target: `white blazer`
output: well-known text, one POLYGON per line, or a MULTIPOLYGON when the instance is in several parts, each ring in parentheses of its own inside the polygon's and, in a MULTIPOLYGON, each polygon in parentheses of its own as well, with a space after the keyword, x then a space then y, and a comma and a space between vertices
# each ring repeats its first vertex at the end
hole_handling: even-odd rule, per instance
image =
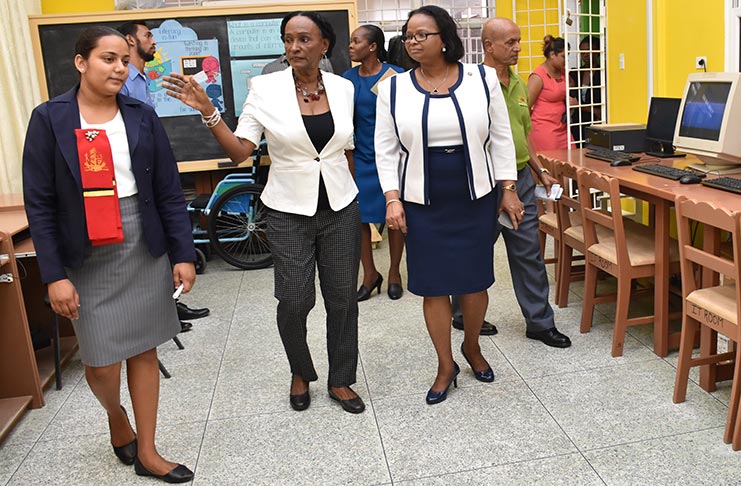
MULTIPOLYGON (((482 65, 460 64, 458 80, 449 90, 456 112, 449 115, 458 119, 464 144, 471 199, 481 198, 493 190, 497 180, 517 180, 517 165, 507 108, 496 73, 493 69, 482 65)), ((376 164, 382 191, 400 190, 401 200, 422 204, 430 204, 426 181, 428 149, 424 142, 427 138, 428 122, 427 117, 430 94, 419 86, 412 70, 381 82, 378 89, 375 140, 376 164)))
POLYGON ((295 92, 292 68, 281 71, 255 77, 250 80, 250 90, 239 119, 235 135, 258 145, 264 132, 269 149, 271 165, 267 184, 260 198, 269 207, 279 211, 309 216, 314 215, 317 207, 320 172, 323 179, 331 208, 336 211, 346 207, 354 200, 358 191, 349 168, 345 151, 354 149, 353 134, 353 109, 354 89, 351 82, 339 76, 322 71, 322 77, 334 124, 334 135, 318 154, 306 131, 295 92))

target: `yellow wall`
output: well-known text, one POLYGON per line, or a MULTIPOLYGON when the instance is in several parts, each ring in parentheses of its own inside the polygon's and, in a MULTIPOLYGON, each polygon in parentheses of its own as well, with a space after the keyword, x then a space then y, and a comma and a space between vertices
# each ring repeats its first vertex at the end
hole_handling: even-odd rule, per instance
POLYGON ((645 123, 648 110, 648 73, 646 0, 608 0, 606 4, 608 57, 606 66, 608 74, 607 88, 608 122, 613 123, 634 122, 645 123), (619 56, 622 52, 624 56, 624 70, 619 70, 619 56))
POLYGON ((682 97, 688 73, 703 72, 695 68, 695 57, 706 56, 708 71, 721 72, 725 70, 724 61, 725 43, 724 0, 707 0, 701 3, 694 0, 654 0, 655 75, 654 80, 654 95, 659 96, 682 97))
POLYGON ((41 4, 42 14, 58 14, 79 13, 105 11, 110 11, 114 10, 114 0, 76 0, 72 1, 68 0, 41 0, 41 4))

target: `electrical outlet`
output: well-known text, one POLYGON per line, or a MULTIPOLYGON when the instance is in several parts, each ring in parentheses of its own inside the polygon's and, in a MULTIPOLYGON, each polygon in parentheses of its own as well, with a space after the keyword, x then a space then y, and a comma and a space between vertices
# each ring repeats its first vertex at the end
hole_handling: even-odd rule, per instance
POLYGON ((698 69, 706 69, 707 67, 707 60, 706 56, 698 56, 697 58, 696 56, 696 61, 695 68, 698 69))

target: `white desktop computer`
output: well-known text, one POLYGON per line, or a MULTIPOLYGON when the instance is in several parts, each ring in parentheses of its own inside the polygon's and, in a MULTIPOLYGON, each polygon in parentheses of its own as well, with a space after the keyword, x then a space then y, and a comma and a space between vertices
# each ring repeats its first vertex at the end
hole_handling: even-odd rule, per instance
POLYGON ((673 143, 678 151, 696 155, 703 163, 690 165, 693 169, 712 174, 723 175, 741 173, 741 73, 700 73, 689 75, 679 110, 679 114, 675 128, 673 143))

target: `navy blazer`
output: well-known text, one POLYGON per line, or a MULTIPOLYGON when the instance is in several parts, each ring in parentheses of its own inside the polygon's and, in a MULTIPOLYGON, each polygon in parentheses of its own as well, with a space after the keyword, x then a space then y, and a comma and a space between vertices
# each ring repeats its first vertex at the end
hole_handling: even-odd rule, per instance
MULTIPOLYGON (((43 282, 47 283, 68 278, 64 267, 79 268, 92 248, 87 231, 75 129, 81 127, 79 109, 76 96, 79 85, 69 91, 40 105, 33 110, 28 127, 23 154, 23 172, 24 202, 43 282)), ((176 161, 166 133, 154 110, 138 100, 118 94, 117 101, 126 129, 133 171, 137 186, 144 236, 150 254, 156 258, 168 251, 172 263, 196 261, 191 226, 179 178, 176 161)))

